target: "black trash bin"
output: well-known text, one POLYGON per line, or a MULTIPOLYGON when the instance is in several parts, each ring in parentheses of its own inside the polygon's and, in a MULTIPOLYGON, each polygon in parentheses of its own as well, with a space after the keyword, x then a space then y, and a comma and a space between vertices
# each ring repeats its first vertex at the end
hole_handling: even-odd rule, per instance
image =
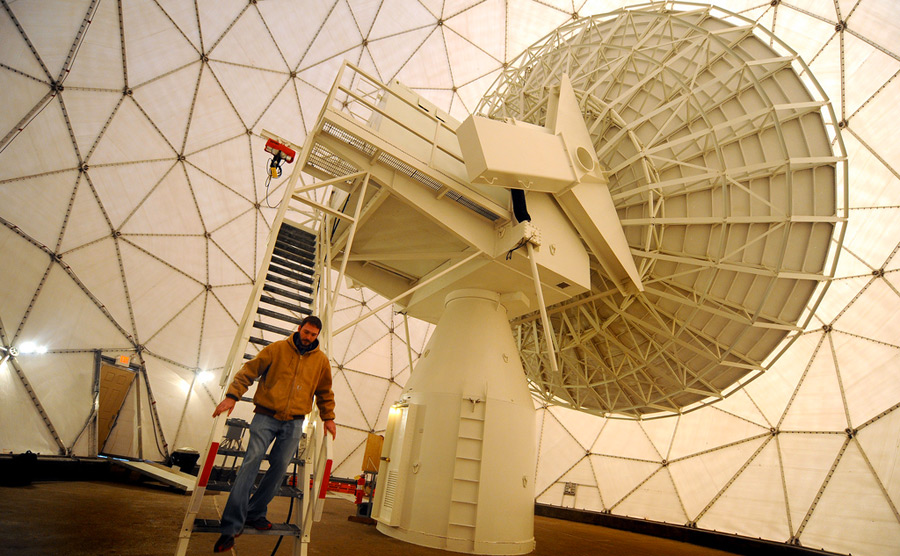
POLYGON ((172 452, 172 463, 180 468, 180 470, 185 473, 194 474, 195 467, 200 455, 198 451, 188 448, 182 448, 172 452))

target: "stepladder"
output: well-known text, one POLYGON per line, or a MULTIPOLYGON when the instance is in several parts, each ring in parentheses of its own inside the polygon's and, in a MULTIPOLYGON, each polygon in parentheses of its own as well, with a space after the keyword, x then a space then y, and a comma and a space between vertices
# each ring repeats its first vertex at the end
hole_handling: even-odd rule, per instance
MULTIPOLYGON (((244 529, 243 534, 277 536, 290 542, 290 553, 296 556, 304 556, 308 553, 312 524, 321 519, 331 471, 333 443, 314 411, 304 424, 304 431, 295 455, 275 496, 290 497, 289 517, 283 523, 273 523, 271 530, 259 531, 249 527, 244 529)), ((219 416, 213 428, 213 434, 217 441, 210 442, 200 468, 197 481, 179 535, 176 550, 176 556, 186 556, 190 542, 200 533, 213 533, 213 535, 201 535, 208 543, 203 552, 209 551, 220 530, 218 515, 202 502, 209 493, 229 492, 244 452, 243 446, 249 424, 241 419, 219 416)))

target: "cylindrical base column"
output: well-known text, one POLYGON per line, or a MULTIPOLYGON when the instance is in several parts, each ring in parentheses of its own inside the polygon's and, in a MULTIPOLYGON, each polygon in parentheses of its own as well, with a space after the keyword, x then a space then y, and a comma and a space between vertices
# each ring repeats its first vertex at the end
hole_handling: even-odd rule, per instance
POLYGON ((382 533, 415 544, 473 554, 526 554, 534 549, 533 526, 535 449, 534 444, 534 407, 500 294, 483 290, 459 290, 448 295, 445 310, 389 421, 373 512, 382 533))

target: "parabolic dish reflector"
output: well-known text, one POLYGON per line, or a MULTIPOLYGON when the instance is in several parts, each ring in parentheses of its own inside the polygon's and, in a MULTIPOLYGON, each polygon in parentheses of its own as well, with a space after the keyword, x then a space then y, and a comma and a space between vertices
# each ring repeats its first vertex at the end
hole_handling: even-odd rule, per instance
POLYGON ((537 312, 512 320, 525 368, 536 393, 546 401, 594 413, 635 417, 661 416, 702 406, 728 395, 764 371, 806 326, 826 288, 842 240, 847 207, 847 172, 838 123, 821 88, 795 52, 753 21, 717 8, 669 3, 641 6, 573 21, 539 41, 509 65, 479 105, 477 113, 495 119, 513 119, 544 126, 550 93, 565 72, 570 78, 644 287, 642 292, 624 294, 615 287, 598 264, 591 264, 591 291, 549 308, 561 373, 553 373, 547 359, 544 335, 537 312))

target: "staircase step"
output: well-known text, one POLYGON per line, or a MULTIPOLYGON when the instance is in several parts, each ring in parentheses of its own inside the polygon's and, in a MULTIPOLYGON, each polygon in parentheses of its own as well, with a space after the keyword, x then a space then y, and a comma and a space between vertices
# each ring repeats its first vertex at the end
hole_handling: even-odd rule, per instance
POLYGON ((270 293, 274 293, 300 302, 310 304, 312 303, 312 298, 302 295, 298 293, 289 291, 270 284, 264 284, 263 290, 270 293))
POLYGON ((302 283, 312 284, 312 280, 311 275, 298 273, 281 267, 275 264, 270 264, 268 272, 281 276, 295 280, 302 283))
POLYGON ((273 250, 273 254, 274 254, 287 259, 296 263, 304 264, 311 267, 314 266, 314 259, 298 251, 294 251, 283 246, 276 245, 273 250))
POLYGON ((285 337, 293 334, 293 331, 264 323, 260 322, 254 322, 252 326, 258 329, 275 333, 280 334, 285 337))
POLYGON ((273 254, 271 261, 276 264, 294 270, 298 272, 303 273, 310 275, 314 274, 314 268, 310 266, 305 266, 294 262, 290 260, 273 254))
POLYGON ((257 308, 257 313, 261 315, 270 317, 281 321, 291 323, 300 326, 302 319, 292 316, 261 308, 257 308))
POLYGON ((261 338, 251 337, 249 338, 248 339, 249 343, 252 343, 257 345, 266 346, 272 343, 272 341, 266 340, 261 338))
POLYGON ((266 277, 266 282, 274 283, 289 287, 293 289, 307 293, 312 293, 312 288, 294 281, 279 277, 269 272, 266 277))
POLYGON ((315 250, 310 248, 307 246, 289 241, 284 241, 279 238, 276 242, 275 247, 290 252, 296 256, 303 258, 313 259, 315 256, 315 250))
MULTIPOLYGON (((281 523, 273 523, 272 528, 263 532, 250 527, 245 528, 242 534, 249 535, 260 535, 291 536, 298 537, 302 536, 302 532, 296 525, 281 523)), ((220 533, 221 524, 219 519, 195 519, 192 531, 196 533, 220 533)))
MULTIPOLYGON (((286 497, 293 497, 299 499, 303 497, 302 490, 294 487, 286 486, 282 486, 276 491, 275 496, 286 497)), ((230 492, 232 487, 231 482, 209 480, 206 489, 215 492, 230 492)))
MULTIPOLYGON (((311 309, 296 304, 283 301, 267 295, 262 295, 260 298, 260 303, 263 303, 292 311, 301 313, 305 315, 311 314, 311 309)), ((308 303, 312 303, 310 299, 308 303)))

